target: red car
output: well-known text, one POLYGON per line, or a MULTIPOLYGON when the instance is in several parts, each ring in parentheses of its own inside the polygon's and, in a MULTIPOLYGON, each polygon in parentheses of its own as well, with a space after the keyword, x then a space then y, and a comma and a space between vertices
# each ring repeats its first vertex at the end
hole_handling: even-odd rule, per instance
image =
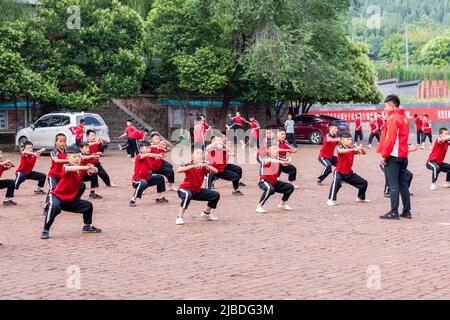
MULTIPOLYGON (((323 115, 308 115, 298 115, 293 117, 294 122, 295 136, 296 140, 304 141, 308 141, 314 144, 321 144, 325 135, 328 134, 328 126, 332 123, 337 124, 339 128, 339 133, 344 132, 349 132, 349 126, 347 122, 343 120, 334 117, 323 115)), ((272 125, 267 128, 274 129, 284 129, 284 124, 280 124, 278 125, 272 125)))

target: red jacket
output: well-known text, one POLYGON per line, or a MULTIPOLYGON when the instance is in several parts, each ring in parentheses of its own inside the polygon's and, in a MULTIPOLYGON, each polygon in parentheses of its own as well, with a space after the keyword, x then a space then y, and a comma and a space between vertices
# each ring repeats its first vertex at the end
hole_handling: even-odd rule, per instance
POLYGON ((387 158, 388 156, 401 157, 408 157, 409 119, 405 115, 405 109, 396 109, 388 114, 388 118, 385 124, 385 130, 383 130, 381 138, 377 152, 381 154, 383 158, 387 158))

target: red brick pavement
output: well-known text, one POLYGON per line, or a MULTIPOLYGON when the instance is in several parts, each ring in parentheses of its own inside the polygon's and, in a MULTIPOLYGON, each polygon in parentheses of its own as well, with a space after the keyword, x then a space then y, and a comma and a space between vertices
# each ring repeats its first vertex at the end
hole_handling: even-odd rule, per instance
MULTIPOLYGON (((217 213, 220 220, 216 222, 203 221, 198 215, 205 203, 191 202, 184 227, 175 225, 179 201, 175 192, 166 194, 171 203, 163 205, 154 204, 154 191, 147 191, 137 208, 129 208, 131 164, 122 152, 108 152, 102 163, 120 188, 110 189, 102 186, 98 192, 105 198, 94 202, 94 225, 103 228, 103 234, 81 234, 82 218, 76 214, 63 212, 56 220, 49 240, 39 240, 43 223, 42 208, 44 197, 33 195, 34 182, 25 182, 16 197, 17 207, 0 208, 0 240, 4 243, 0 248, 0 299, 366 299, 450 298, 450 247, 450 206, 449 189, 429 190, 430 172, 424 167, 428 149, 411 154, 410 167, 415 176, 412 188, 413 220, 382 221, 377 217, 390 207, 382 192, 384 180, 378 165, 379 158, 373 150, 368 156, 356 158, 355 171, 369 181, 368 197, 374 201, 370 204, 354 204, 356 190, 345 184, 338 196, 339 206, 331 208, 325 205, 331 179, 327 179, 323 187, 316 186, 315 178, 323 168, 316 159, 318 147, 303 145, 294 160, 299 170, 299 189, 294 192, 290 203, 296 210, 292 212, 282 212, 276 208, 280 195, 273 196, 266 206, 273 212, 263 215, 253 212, 261 192, 256 185, 258 165, 244 165, 245 197, 231 197, 231 184, 220 180, 216 185, 222 196, 217 213), (73 265, 79 266, 81 273, 79 290, 67 286, 69 275, 66 270, 73 265), (380 268, 381 289, 368 288, 368 268, 380 268)), ((38 160, 36 169, 47 173, 50 159, 45 156, 38 160)), ((17 163, 17 154, 4 154, 17 163)), ((12 177, 12 172, 6 172, 2 178, 12 177)))

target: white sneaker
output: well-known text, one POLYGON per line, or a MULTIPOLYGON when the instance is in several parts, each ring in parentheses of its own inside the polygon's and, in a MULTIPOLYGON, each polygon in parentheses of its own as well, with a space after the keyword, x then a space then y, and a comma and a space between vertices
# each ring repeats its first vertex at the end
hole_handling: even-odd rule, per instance
POLYGON ((450 183, 448 182, 446 182, 443 186, 443 188, 450 188, 450 183))
POLYGON ((364 200, 357 197, 355 200, 357 202, 370 203, 371 201, 372 200, 366 199, 364 199, 364 200))
POLYGON ((219 220, 215 215, 211 213, 209 214, 208 214, 204 212, 202 212, 200 216, 203 218, 204 218, 210 221, 215 221, 219 220))
POLYGON ((263 207, 259 206, 258 206, 255 211, 258 213, 267 213, 267 212, 263 207))
POLYGON ((177 217, 176 221, 176 225, 181 225, 185 224, 183 218, 181 217, 177 217))
POLYGON ((367 148, 372 149, 372 147, 370 143, 367 147, 367 148))
POLYGON ((420 148, 423 149, 425 148, 423 144, 420 148))
POLYGON ((430 190, 437 190, 437 188, 436 184, 432 183, 430 187, 430 190))
POLYGON ((117 186, 115 183, 111 182, 109 187, 114 188, 118 187, 117 186))
POLYGON ((172 191, 177 192, 178 190, 178 188, 174 186, 170 188, 169 191, 172 191))
POLYGON ((281 209, 287 210, 289 211, 293 210, 293 208, 286 204, 285 205, 279 204, 277 207, 281 209))
POLYGON ((329 206, 336 206, 337 204, 335 201, 329 200, 327 202, 328 207, 329 206))

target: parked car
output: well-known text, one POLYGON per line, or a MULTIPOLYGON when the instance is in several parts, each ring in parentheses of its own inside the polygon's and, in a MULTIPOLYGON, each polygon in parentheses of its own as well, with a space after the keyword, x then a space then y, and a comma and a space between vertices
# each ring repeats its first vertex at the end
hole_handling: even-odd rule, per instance
POLYGON ((64 134, 67 139, 67 146, 71 146, 75 145, 75 136, 71 133, 71 128, 79 125, 81 119, 85 119, 86 131, 90 129, 94 130, 98 138, 102 138, 106 143, 110 143, 109 132, 108 128, 104 121, 98 114, 79 112, 57 112, 44 115, 29 127, 21 129, 16 136, 16 146, 21 149, 24 142, 31 141, 36 149, 45 148, 51 151, 54 147, 55 136, 60 133, 64 134))
MULTIPOLYGON (((349 126, 347 122, 343 120, 334 117, 323 115, 313 115, 307 114, 305 115, 298 115, 293 117, 294 122, 295 136, 296 140, 303 141, 308 141, 314 144, 321 144, 325 135, 328 134, 328 126, 332 123, 336 124, 339 128, 339 133, 345 132, 349 132, 349 126)), ((274 129, 284 129, 284 124, 274 125, 268 127, 274 129)))

